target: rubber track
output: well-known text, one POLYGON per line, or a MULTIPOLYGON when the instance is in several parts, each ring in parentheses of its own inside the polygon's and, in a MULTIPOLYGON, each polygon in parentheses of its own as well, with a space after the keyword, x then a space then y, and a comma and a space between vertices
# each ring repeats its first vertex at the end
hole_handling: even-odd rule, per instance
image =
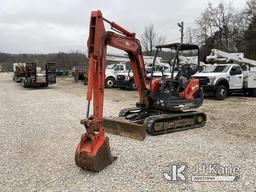
POLYGON ((143 125, 148 133, 148 134, 153 135, 158 135, 175 132, 202 127, 205 125, 206 119, 206 114, 201 112, 191 111, 193 112, 174 113, 160 115, 156 115, 148 117, 145 119, 143 125), (169 120, 176 119, 174 120, 179 119, 190 117, 199 116, 197 115, 201 115, 202 116, 204 120, 200 124, 196 124, 189 126, 174 128, 172 128, 160 131, 155 131, 154 128, 154 124, 157 122, 161 121, 168 122, 172 122, 169 120))

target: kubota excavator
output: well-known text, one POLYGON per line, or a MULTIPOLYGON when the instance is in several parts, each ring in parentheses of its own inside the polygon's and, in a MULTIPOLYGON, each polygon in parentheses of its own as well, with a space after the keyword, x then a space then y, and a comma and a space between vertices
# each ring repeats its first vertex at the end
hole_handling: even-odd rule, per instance
POLYGON ((196 71, 188 64, 179 66, 179 52, 186 50, 197 50, 199 56, 199 51, 198 46, 185 44, 170 44, 157 46, 156 55, 153 64, 154 65, 157 54, 163 49, 170 49, 175 50, 175 57, 168 63, 173 67, 171 79, 164 76, 160 78, 147 78, 140 42, 136 39, 135 34, 128 31, 114 22, 109 21, 103 17, 101 11, 92 11, 90 23, 88 45, 89 69, 88 79, 87 102, 88 100, 86 119, 80 121, 85 127, 87 132, 82 135, 80 142, 76 148, 75 159, 77 166, 90 171, 99 172, 115 160, 110 151, 109 139, 105 135, 105 130, 111 133, 139 140, 144 140, 146 132, 151 135, 156 135, 204 126, 207 117, 204 113, 193 111, 183 111, 185 110, 197 108, 201 106, 204 98, 202 90, 197 79, 191 77, 196 71), (128 54, 133 75, 137 90, 139 94, 139 101, 134 108, 120 110, 119 117, 103 118, 103 106, 104 86, 106 62, 106 51, 108 45, 123 50, 128 54), (110 24, 112 31, 105 31, 104 22, 110 24), (93 99, 93 115, 89 115, 90 103, 93 99), (179 67, 178 74, 174 77, 174 69, 179 67))

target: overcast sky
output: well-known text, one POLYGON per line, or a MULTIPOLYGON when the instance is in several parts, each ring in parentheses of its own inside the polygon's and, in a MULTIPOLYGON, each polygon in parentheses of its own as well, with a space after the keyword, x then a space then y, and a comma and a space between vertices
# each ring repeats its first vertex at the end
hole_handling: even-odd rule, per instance
MULTIPOLYGON (((86 47, 86 43, 88 36, 88 28, 91 10, 101 10, 104 17, 119 24, 132 32, 136 33, 139 38, 143 32, 145 25, 153 24, 158 35, 165 36, 167 42, 171 42, 178 41, 179 34, 177 22, 184 21, 185 27, 194 26, 194 21, 199 17, 201 12, 206 8, 209 2, 216 4, 221 2, 225 2, 225 0, 141 0, 1 0, 0 9, 0 52, 19 53, 41 53, 58 52, 63 51, 68 52, 77 50, 85 53, 86 47)), ((238 9, 245 5, 246 0, 233 0, 233 5, 238 9)))

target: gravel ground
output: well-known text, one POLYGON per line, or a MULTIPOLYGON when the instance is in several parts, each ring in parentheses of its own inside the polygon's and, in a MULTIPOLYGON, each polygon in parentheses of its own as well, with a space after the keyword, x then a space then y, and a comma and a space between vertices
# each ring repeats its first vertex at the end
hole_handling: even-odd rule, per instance
MULTIPOLYGON (((82 170, 74 164, 74 153, 84 129, 79 123, 85 113, 85 98, 86 88, 80 83, 75 84, 69 79, 59 79, 58 84, 45 89, 25 89, 19 84, 12 82, 10 73, 0 73, 0 142, 1 154, 0 169, 1 173, 0 180, 0 191, 7 191, 247 191, 256 191, 256 120, 255 116, 256 99, 247 97, 231 97, 223 101, 218 101, 206 99, 204 105, 199 109, 207 114, 208 118, 206 127, 154 137, 148 135, 143 142, 108 134, 113 155, 119 156, 115 162, 99 173, 93 173, 82 170), (194 165, 203 163, 210 164, 216 163, 225 166, 231 165, 240 167, 239 179, 234 182, 191 182, 191 171, 194 165), (163 172, 168 170, 169 164, 175 162, 186 162, 188 166, 187 175, 187 183, 177 182, 168 182, 163 179, 163 172)), ((135 91, 122 91, 118 89, 106 89, 104 110, 106 115, 117 115, 121 108, 133 106, 137 98, 135 91)))

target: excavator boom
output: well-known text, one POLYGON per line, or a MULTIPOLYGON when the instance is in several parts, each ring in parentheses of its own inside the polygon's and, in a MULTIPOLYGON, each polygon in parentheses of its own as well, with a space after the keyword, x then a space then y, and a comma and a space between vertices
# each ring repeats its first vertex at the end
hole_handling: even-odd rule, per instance
MULTIPOLYGON (((99 171, 113 162, 115 158, 111 155, 108 138, 105 136, 105 132, 103 128, 103 108, 104 86, 106 62, 106 57, 107 45, 123 50, 129 55, 131 68, 133 72, 135 83, 139 93, 140 104, 145 104, 145 95, 144 90, 149 87, 146 78, 144 62, 140 45, 139 40, 135 38, 135 33, 132 33, 115 23, 103 18, 101 11, 92 11, 90 23, 88 45, 89 67, 88 81, 87 100, 88 102, 86 118, 80 122, 86 127, 86 133, 82 135, 81 140, 77 147, 75 157, 76 163, 79 167, 93 171, 99 171), (116 32, 105 31, 104 21, 105 22, 111 25, 111 29, 116 32), (90 103, 93 98, 93 115, 90 116, 90 103)), ((145 130, 140 126, 132 126, 130 130, 127 129, 121 130, 122 122, 115 121, 117 125, 114 127, 119 127, 119 131, 116 131, 116 134, 123 135, 132 135, 128 132, 132 131, 138 137, 145 138, 145 130)))

